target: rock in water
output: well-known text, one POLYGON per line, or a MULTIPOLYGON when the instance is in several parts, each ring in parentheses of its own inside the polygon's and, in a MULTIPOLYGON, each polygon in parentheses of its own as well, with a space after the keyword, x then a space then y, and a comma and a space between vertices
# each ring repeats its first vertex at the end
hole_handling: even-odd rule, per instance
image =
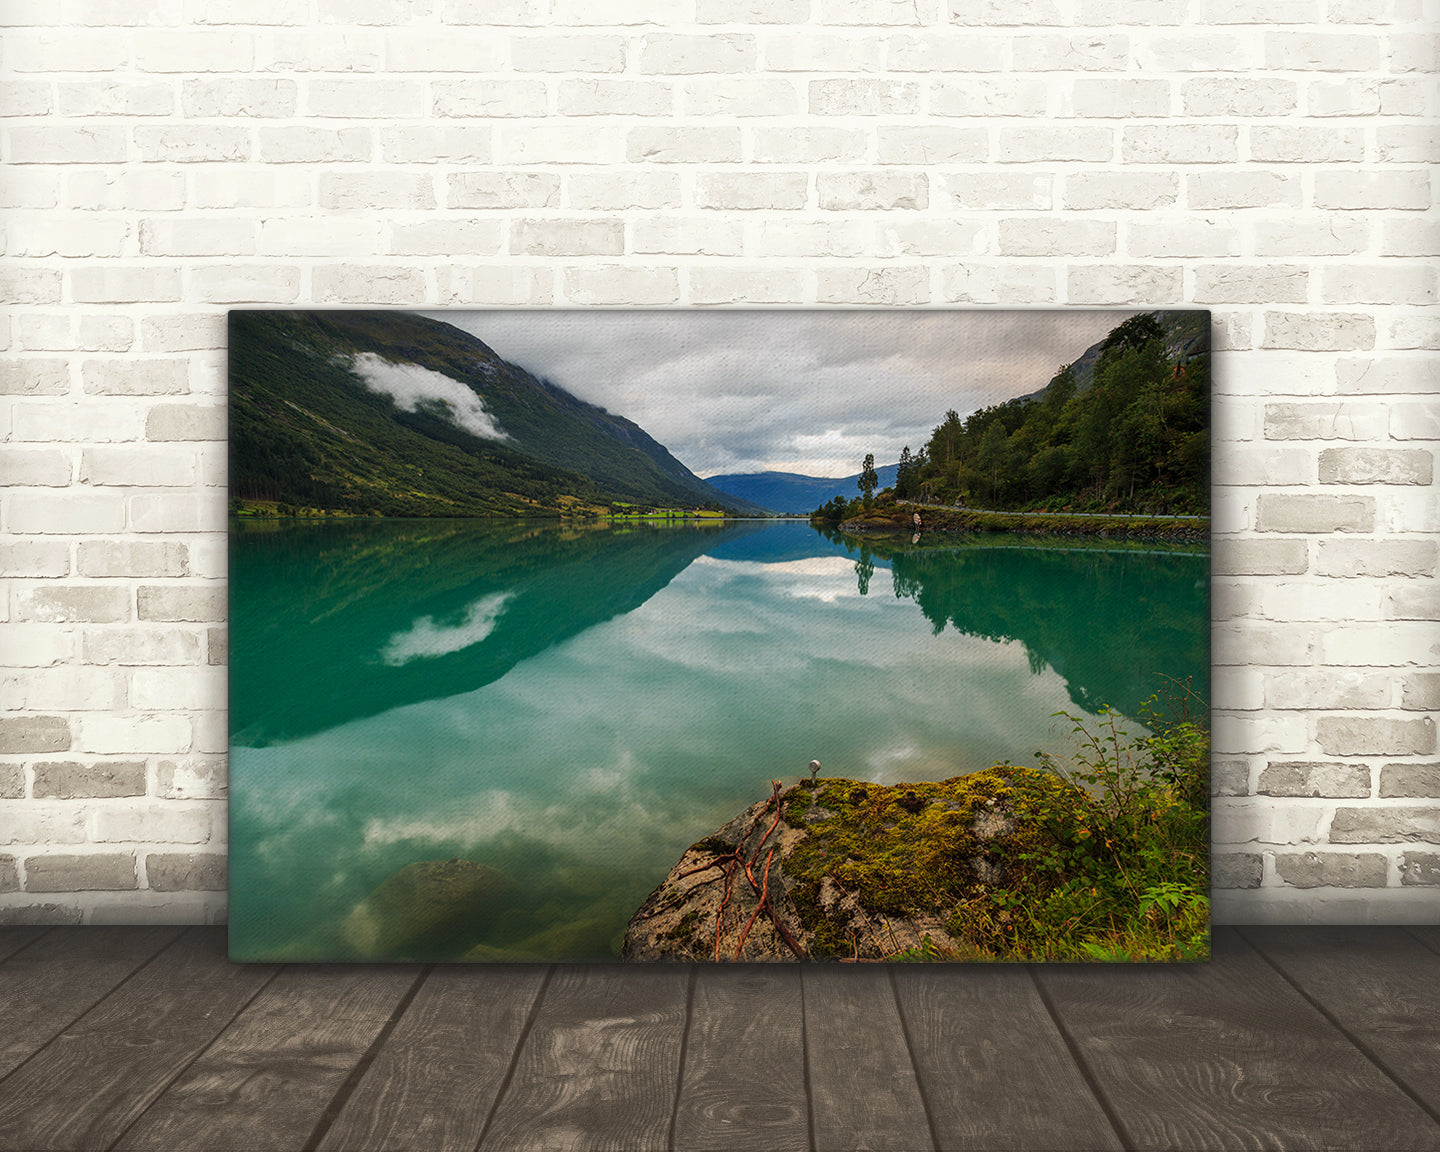
POLYGON ((1014 769, 1006 767, 944 781, 887 787, 834 777, 795 787, 754 805, 687 850, 629 922, 621 952, 626 960, 703 960, 782 961, 798 959, 879 960, 928 949, 951 954, 959 949, 952 929, 967 898, 1003 881, 1016 827, 1007 801, 1014 769))
POLYGON ((341 939, 366 959, 446 959, 460 954, 482 934, 485 927, 503 907, 510 882, 496 869, 470 860, 418 861, 392 874, 352 911, 341 927, 341 939))

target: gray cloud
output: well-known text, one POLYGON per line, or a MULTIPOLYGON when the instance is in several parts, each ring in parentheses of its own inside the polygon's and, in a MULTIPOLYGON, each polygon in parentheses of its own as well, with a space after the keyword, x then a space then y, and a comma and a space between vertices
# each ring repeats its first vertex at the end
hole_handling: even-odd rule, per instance
POLYGON ((359 353, 353 358, 352 370, 370 390, 390 396, 401 409, 414 412, 422 404, 440 406, 456 425, 482 438, 500 440, 511 438, 497 424, 492 414, 486 411, 480 398, 467 386, 449 377, 418 365, 392 363, 373 353, 359 353))
POLYGON ((882 463, 895 461, 904 445, 918 450, 950 407, 964 416, 979 408, 1036 391, 1134 310, 937 310, 849 310, 523 310, 427 313, 479 337, 502 357, 550 380, 581 398, 636 421, 699 475, 775 470, 834 476, 854 474, 869 451, 882 463))

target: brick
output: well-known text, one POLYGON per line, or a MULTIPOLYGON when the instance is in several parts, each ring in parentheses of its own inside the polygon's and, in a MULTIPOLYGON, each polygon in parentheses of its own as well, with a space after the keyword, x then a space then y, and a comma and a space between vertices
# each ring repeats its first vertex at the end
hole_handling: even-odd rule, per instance
POLYGON ((1200 23, 1228 25, 1229 24, 1284 23, 1311 24, 1316 19, 1316 9, 1312 0, 1204 0, 1200 15, 1200 23))
POLYGON ((0 716, 0 754, 12 754, 62 752, 70 750, 72 740, 69 718, 62 716, 0 716))
POLYGON ((1325 117, 1372 116, 1381 113, 1379 82, 1372 78, 1348 78, 1337 80, 1330 79, 1311 81, 1306 88, 1306 113, 1311 118, 1325 117))
POLYGON ((680 174, 673 172, 647 172, 622 169, 615 172, 575 173, 568 181, 567 202, 570 208, 596 210, 679 208, 682 198, 680 174))
POLYGON ((1043 80, 982 77, 968 77, 963 81, 941 81, 930 86, 930 116, 962 117, 1045 116, 1048 110, 1048 88, 1043 80))
POLYGON ((1063 199, 1065 207, 1080 210, 1116 208, 1149 210, 1174 206, 1178 199, 1179 177, 1174 173, 1127 170, 1123 172, 1080 172, 1064 176, 1063 199))
POLYGON ((559 85, 557 107, 561 116, 669 116, 673 114, 675 100, 672 86, 663 82, 584 78, 563 81, 559 85))
POLYGON ((132 359, 128 358, 123 360, 87 360, 81 365, 82 387, 86 395, 140 396, 181 394, 189 391, 188 361, 182 358, 152 358, 132 359))
POLYGON ((145 34, 134 37, 134 67, 143 73, 196 73, 207 72, 246 73, 253 65, 253 37, 245 31, 181 29, 146 29, 145 34))
POLYGON ((257 135, 257 159, 268 164, 309 164, 340 161, 368 161, 372 152, 372 134, 368 128, 352 128, 330 129, 304 125, 261 127, 257 135))
POLYGON ((1039 112, 1032 110, 1037 88, 1044 92, 1044 81, 970 76, 961 81, 944 80, 943 75, 957 73, 991 73, 1005 71, 1005 40, 988 33, 928 31, 920 33, 902 33, 886 37, 886 71, 903 73, 926 73, 936 78, 930 86, 932 113, 944 115, 982 115, 974 109, 982 107, 988 96, 995 99, 993 115, 1038 115, 1044 112, 1045 96, 1039 112), (937 102, 946 109, 942 112, 937 107, 937 102))
POLYGON ((1327 755, 1421 755, 1433 753, 1436 747, 1435 724, 1430 717, 1415 719, 1394 719, 1383 717, 1340 716, 1322 716, 1317 719, 1317 741, 1327 755))
POLYGON ((1123 71, 1128 67, 1131 56, 1130 38, 1124 34, 1107 34, 1093 32, 1077 34, 1016 35, 1011 39, 1012 67, 1017 72, 1072 71, 1123 71))
POLYGON ((228 631, 225 627, 207 629, 206 637, 207 657, 207 663, 213 666, 228 666, 229 660, 228 631))
POLYGON ((1297 86, 1294 81, 1276 78, 1218 76, 1185 80, 1180 87, 1183 110, 1188 116, 1241 117, 1282 116, 1294 113, 1298 104, 1297 86))
POLYGON ((1270 207, 1298 207, 1301 202, 1301 182, 1294 173, 1263 171, 1226 171, 1222 172, 1194 172, 1186 176, 1187 203, 1192 210, 1270 207))
POLYGON ((151 352, 205 351, 221 349, 225 346, 225 330, 224 317, 211 313, 151 316, 143 319, 141 329, 141 342, 144 349, 151 352))
MULTIPOLYGON (((689 116, 706 117, 768 117, 797 114, 801 109, 799 94, 794 83, 787 78, 737 78, 711 79, 688 80, 684 85, 684 113, 689 116)), ((665 106, 655 114, 669 114, 668 100, 665 106)))
MULTIPOLYGON (((23 305, 52 304, 61 302, 62 274, 58 269, 6 267, 0 270, 0 302, 23 305)), ((7 173, 7 183, 12 177, 7 173)))
POLYGON ((804 291, 805 273, 791 269, 710 267, 689 269, 688 278, 690 300, 695 304, 768 303, 792 303, 801 298, 804 291))
POLYGON ((32 856, 26 861, 26 890, 30 892, 75 892, 137 889, 134 854, 121 853, 79 855, 55 854, 32 856))
POLYGON ((1345 73, 1372 72, 1380 69, 1380 40, 1378 36, 1334 33, 1292 32, 1271 31, 1265 34, 1264 64, 1267 69, 1311 72, 1328 71, 1345 73))
POLYGON ((67 125, 38 128, 17 126, 9 129, 8 164, 110 164, 124 162, 126 153, 125 133, 122 129, 108 126, 67 125))
POLYGON ((1297 163, 1360 162, 1365 159, 1365 132, 1359 128, 1338 128, 1334 125, 1309 126, 1291 125, 1268 127, 1256 126, 1250 129, 1250 160, 1263 163, 1297 163))
POLYGON ((1363 448, 1333 448, 1321 450, 1319 461, 1319 481, 1323 484, 1385 484, 1428 485, 1433 482, 1433 454, 1425 450, 1375 449, 1363 448))
POLYGON ((802 24, 808 20, 811 7, 810 0, 696 0, 696 20, 700 23, 734 24, 773 23, 782 24, 791 23, 802 24))
POLYGON ((548 219, 517 220, 512 226, 511 251, 517 254, 552 256, 617 255, 624 251, 624 224, 620 220, 548 219))
MULTIPOLYGON (((980 221, 937 222, 926 219, 888 218, 876 224, 873 255, 884 258, 904 255, 949 256, 975 251, 981 244, 986 225, 980 221)), ((834 254, 862 255, 865 251, 863 242, 853 251, 834 250, 834 254)), ((811 254, 821 255, 830 253, 817 251, 811 254)))
POLYGON ((425 275, 421 268, 381 266, 345 265, 337 267, 316 268, 312 273, 313 294, 316 302, 417 305, 426 298, 425 275))
POLYGON ((35 711, 64 712, 123 709, 128 704, 125 673, 107 669, 68 666, 25 669, 7 688, 6 694, 11 706, 35 711))
POLYGON ((390 238, 387 249, 392 254, 451 256, 472 254, 496 255, 501 249, 502 226, 498 221, 474 219, 435 219, 406 224, 396 223, 389 225, 390 238))
POLYGON ((806 28, 801 34, 769 35, 764 42, 764 66, 767 71, 776 72, 834 73, 841 72, 876 72, 882 70, 885 40, 882 36, 829 35, 806 28))
POLYGON ((68 907, 53 903, 41 903, 0 908, 0 925, 53 925, 57 924, 80 925, 84 916, 84 910, 79 907, 68 907))
POLYGON ((559 35, 552 33, 539 36, 517 36, 510 40, 510 64, 517 72, 618 72, 624 70, 626 42, 625 37, 613 35, 559 35))
POLYGON ((1314 206, 1323 209, 1364 210, 1396 209, 1401 210, 1424 210, 1431 206, 1432 200, 1429 176, 1425 169, 1405 170, 1389 168, 1382 171, 1360 170, 1318 170, 1314 176, 1314 206))
POLYGON ((1378 406, 1341 402, 1329 403, 1288 403, 1268 404, 1264 406, 1265 438, 1269 440, 1371 440, 1384 438, 1388 430, 1387 412, 1378 406))
POLYGON ((1407 587, 1396 586, 1386 597, 1387 614, 1390 619, 1405 620, 1440 620, 1440 587, 1428 582, 1419 586, 1407 587))
POLYGON ((1016 304, 1052 303, 1058 299, 1055 269, 1043 266, 1025 267, 967 264, 944 270, 942 288, 944 299, 969 304, 1016 304))
POLYGON ((192 720, 186 716, 174 713, 166 715, 140 714, 128 715, 94 713, 82 717, 74 751, 107 755, 155 755, 178 754, 190 751, 195 735, 192 720))
POLYGON ((1400 860, 1401 884, 1405 886, 1433 886, 1440 885, 1440 854, 1420 852, 1404 852, 1400 860))
POLYGON ((1382 226, 1379 250, 1380 255, 1407 257, 1440 255, 1440 220, 1428 216, 1419 218, 1405 217, 1386 219, 1382 226))
POLYGON ((1254 623, 1247 623, 1236 626, 1212 626, 1212 663, 1217 666, 1234 665, 1246 666, 1251 665, 1290 666, 1314 664, 1315 641, 1308 631, 1294 628, 1281 628, 1254 623))
POLYGON ((1377 148, 1379 159, 1383 163, 1433 164, 1440 159, 1440 135, 1433 125, 1396 124, 1382 126, 1377 129, 1377 148))
POLYGON ((1130 125, 1125 127, 1122 134, 1121 157, 1126 163, 1153 164, 1232 163, 1238 159, 1238 128, 1232 125, 1212 124, 1190 124, 1186 125, 1130 125))
POLYGON ((1039 173, 1005 173, 977 172, 948 174, 941 178, 945 196, 961 209, 998 210, 1026 210, 1047 211, 1051 208, 1053 176, 1039 173))
POLYGON ((752 138, 751 155, 753 163, 816 163, 856 161, 864 158, 869 134, 859 130, 835 127, 755 128, 752 138))
POLYGON ((988 153, 988 136, 984 128, 931 124, 923 126, 884 126, 877 130, 877 161, 881 164, 911 164, 926 165, 983 162, 988 153))
POLYGON ((1379 796, 1386 798, 1440 798, 1440 763, 1414 763, 1388 764, 1381 767, 1379 796))
POLYGON ((1224 675, 1214 677, 1212 682, 1210 704, 1213 709, 1225 711, 1250 711, 1264 707, 1263 675, 1259 669, 1232 667, 1225 669, 1224 675))
POLYGON ((34 765, 35 776, 32 794, 35 798, 81 799, 144 796, 146 789, 146 767, 143 761, 82 763, 69 761, 43 762, 34 765))
POLYGON ((1239 231, 1229 223, 1191 218, 1183 221, 1152 222, 1137 220, 1127 226, 1125 250, 1129 255, 1174 258, 1236 257, 1241 254, 1242 243, 1239 231))
POLYGON ((168 622, 203 622, 224 620, 226 616, 226 595, 224 589, 200 585, 141 585, 137 590, 137 618, 141 620, 168 622))
POLYGON ((1440 673, 1425 672, 1408 674, 1402 682, 1402 708, 1409 710, 1432 711, 1440 711, 1440 673))
POLYGON ((742 224, 729 220, 668 217, 636 220, 632 235, 632 251, 641 254, 737 256, 744 253, 744 229, 742 224))
POLYGON ((152 665, 170 666, 198 664, 201 658, 200 638, 196 632, 176 629, 136 628, 119 629, 87 630, 82 639, 83 658, 87 664, 131 666, 152 665))
POLYGON ((810 81, 808 88, 808 108, 811 115, 828 116, 885 116, 912 115, 920 112, 921 86, 915 82, 853 77, 810 81))
POLYGON ((1303 303, 1308 299, 1309 269, 1302 265, 1240 266, 1234 265, 1206 265, 1195 268, 1195 286, 1193 298, 1198 303, 1228 304, 1233 303, 1303 303))
POLYGON ((149 577, 184 576, 189 574, 188 549, 184 543, 174 542, 103 541, 80 541, 77 550, 77 573, 89 577, 149 577))
POLYGON ((1276 872, 1287 885, 1303 888, 1325 887, 1368 888, 1385 887, 1388 879, 1388 861, 1384 855, 1376 853, 1353 854, 1330 852, 1320 853, 1309 852, 1300 854, 1280 853, 1275 856, 1276 872))
POLYGON ((1060 25, 1066 22, 1057 5, 1050 0, 950 0, 949 9, 952 23, 987 26, 1013 26, 1028 27, 1040 25, 1060 25))
POLYGON ((738 34, 689 35, 669 33, 651 33, 644 36, 640 45, 639 71, 643 73, 671 75, 710 73, 747 73, 753 71, 757 62, 757 44, 754 36, 738 34))
POLYGON ((934 0, 820 0, 819 11, 820 20, 826 25, 914 25, 934 22, 936 18, 934 0))
POLYGON ((0 540, 0 579, 29 578, 50 578, 70 575, 70 557, 69 542, 62 540, 0 540))
POLYGON ((1111 127, 1093 126, 1048 127, 1015 126, 1001 123, 994 159, 1001 163, 1026 163, 1067 161, 1108 162, 1113 159, 1115 130, 1111 127))
POLYGON ((180 300, 181 276, 179 269, 167 266, 104 268, 97 267, 77 268, 69 272, 73 298, 78 303, 118 303, 171 302, 180 300))
POLYGON ((1337 762, 1270 762, 1260 775, 1256 793, 1264 795, 1299 797, 1349 798, 1369 797, 1371 793, 1370 770, 1367 766, 1337 762))
POLYGON ((543 25, 549 19, 549 4, 544 0, 446 0, 442 8, 443 18, 447 24, 543 25))
POLYGON ((1331 826, 1331 841, 1338 844, 1353 843, 1404 843, 1409 842, 1440 843, 1440 807, 1431 805, 1418 807, 1338 808, 1331 826))
POLYGON ((809 195, 809 175, 803 172, 701 173, 697 178, 695 197, 696 205, 703 208, 742 210, 760 209, 773 210, 798 209, 806 207, 809 195))
POLYGON ((395 208, 426 209, 436 207, 431 176, 427 173, 391 172, 327 172, 321 174, 319 184, 319 202, 322 208, 345 210, 371 210, 395 208))
POLYGON ((548 173, 486 171, 450 174, 447 178, 448 186, 447 204, 453 208, 496 208, 551 207, 558 203, 561 185, 560 176, 548 173))
POLYGON ((1390 262, 1376 265, 1347 265, 1343 267, 1329 267, 1321 270, 1321 299, 1327 303, 1432 304, 1436 294, 1436 273, 1428 264, 1390 262))
POLYGON ((70 392, 69 362, 62 359, 28 357, 24 359, 0 361, 0 395, 31 396, 59 396, 70 392))
POLYGON ((320 0, 318 7, 319 17, 322 23, 377 25, 405 24, 430 15, 432 8, 431 0, 320 0))
POLYGON ((1260 887, 1263 873, 1263 857, 1258 853, 1242 853, 1218 852, 1213 855, 1211 882, 1213 889, 1252 889, 1260 887))
POLYGON ((726 126, 699 126, 695 127, 660 127, 632 129, 627 135, 626 156, 633 163, 680 163, 733 162, 741 159, 742 142, 739 129, 726 126))
POLYGON ((142 806, 97 806, 92 817, 93 839, 101 843, 128 842, 163 842, 183 844, 199 844, 210 840, 211 825, 209 810, 203 807, 172 803, 142 806))
POLYGON ((162 126, 141 125, 133 128, 133 139, 143 161, 156 163, 173 162, 191 163, 200 162, 240 161, 249 159, 252 145, 250 129, 220 125, 198 125, 178 124, 162 126))
POLYGON ((71 483, 73 470, 69 453, 58 449, 32 449, 9 447, 0 457, 0 484, 7 486, 28 486, 65 487, 71 483))
POLYGON ((1397 349, 1417 349, 1440 350, 1440 318, 1429 314, 1398 313, 1391 316, 1386 323, 1385 331, 1390 346, 1397 349))
POLYGON ((1315 570, 1317 575, 1347 578, 1356 577, 1433 576, 1436 570, 1437 544, 1430 540, 1391 539, 1387 540, 1323 540, 1319 542, 1315 570))
POLYGON ((130 530, 139 533, 162 532, 222 532, 225 526, 225 509, 222 500, 186 492, 134 493, 128 499, 130 530))
POLYGON ((1018 256, 1103 256, 1115 252, 1117 227, 1113 221, 1082 219, 1058 219, 1046 218, 1001 219, 998 231, 998 252, 1003 255, 1018 256))
POLYGON ((823 303, 844 303, 874 305, 922 304, 930 301, 930 273, 928 267, 873 267, 823 268, 817 272, 817 299, 823 303))
POLYGON ((432 114, 441 117, 544 117, 548 110, 547 87, 543 81, 506 78, 502 80, 477 80, 467 79, 457 81, 432 81, 432 114))
POLYGON ((174 799, 224 799, 228 792, 226 761, 222 758, 161 759, 156 765, 156 795, 174 799))
POLYGON ((363 221, 338 214, 319 219, 303 217, 269 219, 262 221, 258 248, 260 252, 294 259, 303 256, 352 256, 359 252, 377 252, 381 246, 382 223, 379 218, 363 221))
POLYGON ((1369 243, 1370 227, 1366 220, 1358 217, 1328 214, 1317 216, 1307 215, 1273 220, 1259 220, 1252 225, 1256 255, 1260 257, 1300 257, 1352 255, 1362 250, 1369 243))
POLYGON ((293 80, 281 79, 228 77, 221 79, 188 79, 182 83, 182 108, 186 118, 222 118, 289 117, 294 115, 297 107, 297 85, 293 80))
POLYGON ((0 115, 15 117, 49 115, 55 108, 49 81, 6 80, 0 82, 0 115))
POLYGON ((131 230, 130 223, 122 219, 78 217, 72 214, 63 219, 53 217, 47 218, 16 214, 11 217, 7 230, 7 255, 20 258, 71 257, 117 257, 123 255, 131 230))
POLYGON ((155 891, 225 890, 227 886, 227 857, 214 853, 183 854, 179 853, 151 853, 146 856, 145 864, 148 886, 155 891))
POLYGON ((618 304, 649 305, 672 304, 679 300, 678 274, 673 267, 654 268, 609 265, 566 270, 564 277, 565 293, 568 300, 578 304, 618 304))
POLYGON ((9 855, 0 855, 0 893, 20 892, 20 883, 16 858, 9 855))
POLYGON ((387 120, 424 118, 430 111, 426 87, 419 79, 382 77, 355 77, 313 78, 309 82, 303 111, 312 117, 325 117, 387 120))
MULTIPOLYGON (((295 73, 328 72, 375 73, 386 64, 386 49, 390 51, 389 70, 403 71, 405 60, 398 43, 406 39, 393 29, 384 34, 356 29, 325 28, 296 30, 280 29, 268 32, 259 42, 255 71, 295 73)), ((498 52, 498 46, 451 35, 444 40, 452 49, 465 48, 470 65, 485 70, 486 52, 498 52)), ((428 64, 425 70, 444 70, 442 61, 437 59, 428 64)))
POLYGON ((1389 436, 1396 440, 1440 440, 1440 414, 1433 403, 1394 403, 1389 406, 1389 436))
MULTIPOLYGON (((1062 114, 1085 118, 1122 119, 1133 117, 1166 117, 1170 110, 1170 81, 1161 79, 1114 79, 1106 77, 1075 79, 1063 99, 1062 114)), ((1042 95, 1039 110, 1028 113, 1035 115, 1045 114, 1045 101, 1042 95)))
POLYGON ((929 207, 928 181, 924 174, 904 172, 866 171, 862 172, 820 172, 816 178, 818 204, 822 210, 914 210, 929 207))
POLYGON ((1243 759, 1219 761, 1213 762, 1211 770, 1211 796, 1244 796, 1249 794, 1249 762, 1243 759))
POLYGON ((1154 72, 1254 73, 1259 71, 1260 47, 1252 34, 1239 35, 1233 33, 1188 31, 1181 33, 1151 33, 1138 38, 1132 57, 1143 71, 1154 72))
POLYGON ((1265 493, 1260 495, 1258 503, 1257 531, 1270 531, 1314 533, 1339 532, 1373 532, 1375 519, 1375 503, 1372 497, 1326 496, 1322 495, 1265 493))
MULTIPOLYGON (((198 165, 191 169, 189 206, 202 209, 263 208, 311 208, 314 204, 314 178, 310 171, 297 166, 257 165, 198 165)), ((218 270, 200 267, 193 270, 192 275, 197 276, 218 270)), ((261 137, 268 137, 268 132, 261 130, 261 137)))
POLYGON ((538 305, 551 303, 554 297, 554 273, 548 268, 524 267, 463 267, 449 264, 437 269, 437 281, 441 300, 446 303, 520 304, 538 305))
POLYGON ((1213 827, 1214 844, 1243 844, 1253 842, 1281 845, 1318 843, 1324 839, 1321 829, 1325 813, 1323 809, 1268 799, 1232 800, 1216 810, 1213 827))
POLYGON ((136 440, 141 434, 144 411, 131 403, 90 398, 84 403, 68 404, 47 403, 13 408, 13 438, 15 442, 109 443, 136 440))
POLYGON ((804 256, 829 256, 856 257, 865 255, 869 246, 869 231, 862 221, 828 221, 792 223, 762 219, 753 235, 753 241, 747 252, 751 255, 789 257, 804 256))
POLYGON ((34 492, 22 490, 10 494, 7 522, 10 531, 18 533, 57 534, 94 534, 119 532, 125 527, 124 498, 122 493, 58 491, 34 492))
POLYGON ((1167 303, 1179 303, 1183 298, 1182 269, 1153 265, 1111 265, 1107 266, 1071 266, 1066 274, 1068 303, 1104 305, 1139 304, 1150 306, 1167 303))

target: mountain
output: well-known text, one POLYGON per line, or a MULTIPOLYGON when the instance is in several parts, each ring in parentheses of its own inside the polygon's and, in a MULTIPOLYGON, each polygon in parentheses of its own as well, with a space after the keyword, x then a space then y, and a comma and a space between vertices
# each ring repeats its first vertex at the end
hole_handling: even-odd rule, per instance
MULTIPOLYGON (((1162 310, 1152 312, 1166 333, 1166 356, 1170 361, 1183 362, 1208 352, 1210 345, 1210 312, 1205 310, 1162 310)), ((1089 346, 1071 365, 1075 379, 1077 392, 1084 392, 1092 384, 1095 365, 1106 344, 1106 339, 1089 346)), ((1038 399, 1048 392, 1050 385, 1028 395, 1023 399, 1038 399)))
POLYGON ((701 480, 635 423, 582 400, 502 359, 478 338, 440 321, 399 311, 236 311, 230 316, 230 478, 232 498, 338 511, 407 517, 546 515, 615 503, 760 512, 701 480))
MULTIPOLYGON (((848 500, 860 496, 858 484, 860 473, 841 479, 818 477, 774 471, 755 473, 724 474, 709 477, 707 483, 729 495, 781 513, 807 514, 839 495, 848 500)), ((879 479, 877 491, 894 485, 898 465, 892 464, 875 468, 879 479)))

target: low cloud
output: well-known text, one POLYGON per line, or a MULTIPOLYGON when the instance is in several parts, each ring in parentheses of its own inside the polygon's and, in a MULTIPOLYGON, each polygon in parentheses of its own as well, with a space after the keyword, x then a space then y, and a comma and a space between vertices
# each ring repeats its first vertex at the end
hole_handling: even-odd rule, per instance
POLYGON ((353 358, 352 369, 371 391, 390 396, 399 408, 413 412, 422 405, 442 407, 454 424, 478 437, 495 440, 508 440, 510 435, 500 428, 493 415, 486 411, 480 398, 472 389, 456 380, 418 365, 392 363, 373 353, 359 353, 353 358))

